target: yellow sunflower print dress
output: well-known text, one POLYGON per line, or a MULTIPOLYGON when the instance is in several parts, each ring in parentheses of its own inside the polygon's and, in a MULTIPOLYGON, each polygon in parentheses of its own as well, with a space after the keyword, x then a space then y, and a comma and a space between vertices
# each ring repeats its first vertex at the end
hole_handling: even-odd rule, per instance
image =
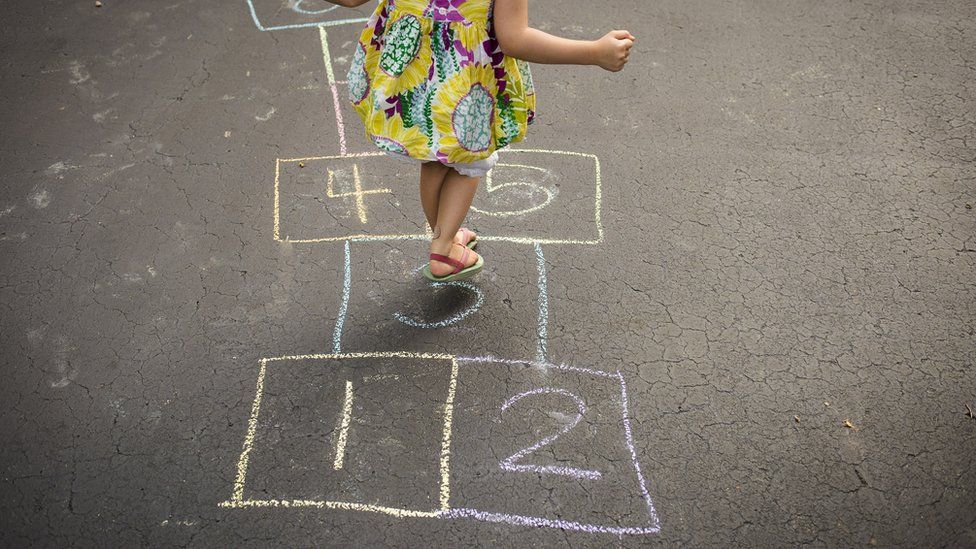
POLYGON ((438 161, 446 164, 475 162, 489 157, 498 149, 523 139, 535 113, 535 93, 528 64, 503 54, 492 29, 492 0, 382 0, 367 22, 356 47, 348 75, 349 96, 365 126, 367 136, 383 151, 423 161, 438 161))

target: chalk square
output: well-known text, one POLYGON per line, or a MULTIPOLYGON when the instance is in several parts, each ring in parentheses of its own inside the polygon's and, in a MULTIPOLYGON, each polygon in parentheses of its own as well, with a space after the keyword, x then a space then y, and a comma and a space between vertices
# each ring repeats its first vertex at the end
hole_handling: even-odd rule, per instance
POLYGON ((625 388, 619 374, 573 367, 489 358, 458 357, 460 369, 457 388, 458 405, 454 418, 451 509, 454 515, 495 522, 554 527, 582 531, 628 534, 656 533, 660 525, 634 452, 624 405, 625 388))
MULTIPOLYGON (((380 151, 342 155, 276 159, 274 182, 274 238, 281 242, 302 243, 359 241, 428 240, 416 186, 418 166, 396 161, 380 151)), ((502 149, 495 169, 483 180, 467 221, 480 227, 482 240, 532 244, 596 244, 602 241, 600 166, 597 156, 584 153, 522 149, 502 149)))
POLYGON ((425 263, 427 244, 418 242, 357 242, 349 246, 350 263, 347 313, 332 341, 344 352, 371 351, 443 352, 454 354, 501 354, 505 356, 536 356, 539 351, 539 297, 537 259, 531 249, 485 242, 478 247, 488 258, 483 271, 476 278, 452 283, 432 283, 418 272, 425 263))
POLYGON ((314 2, 307 0, 246 0, 248 10, 256 27, 262 31, 269 31, 295 29, 314 27, 328 27, 351 24, 360 24, 366 21, 366 17, 349 17, 349 10, 336 5, 320 2, 314 2))
POLYGON ((449 490, 448 463, 453 399, 457 368, 452 356, 444 355, 399 353, 348 353, 270 358, 263 361, 244 450, 238 468, 238 480, 232 502, 241 505, 326 507, 371 510, 403 515, 431 513, 443 507, 449 490))

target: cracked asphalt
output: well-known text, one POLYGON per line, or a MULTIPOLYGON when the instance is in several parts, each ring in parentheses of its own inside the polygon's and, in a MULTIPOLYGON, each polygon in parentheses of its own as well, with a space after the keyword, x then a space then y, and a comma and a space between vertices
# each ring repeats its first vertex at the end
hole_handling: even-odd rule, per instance
MULTIPOLYGON (((282 241, 274 239, 275 159, 338 155, 340 138, 318 28, 259 31, 245 2, 105 0, 100 9, 91 2, 8 3, 1 23, 0 192, 0 339, 4 377, 0 387, 0 544, 12 547, 37 546, 501 545, 880 546, 976 546, 976 73, 976 4, 968 1, 708 1, 533 2, 533 22, 545 30, 584 39, 624 26, 639 37, 628 67, 614 76, 592 68, 534 66, 540 116, 519 148, 587 153, 600 158, 604 239, 597 245, 543 245, 547 298, 544 350, 540 345, 537 255, 530 244, 483 241, 486 270, 471 288, 430 288, 411 274, 425 250, 414 240, 351 244, 351 294, 343 310, 344 245, 290 242, 292 234, 328 235, 360 224, 353 210, 323 204, 322 174, 283 179, 282 241), (625 422, 660 523, 660 533, 623 535, 455 518, 403 517, 381 512, 313 507, 220 507, 232 498, 263 358, 333 353, 336 331, 344 351, 431 353, 547 361, 593 372, 510 362, 461 362, 456 379, 449 483, 451 507, 614 527, 649 525, 627 444, 625 422), (408 327, 393 314, 429 323, 466 312, 458 323, 436 328, 408 327), (629 424, 622 417, 618 370, 627 384, 629 424), (559 432, 560 439, 519 457, 518 450, 559 432)), ((263 501, 334 501, 428 511, 438 507, 444 401, 454 386, 446 363, 394 358, 320 359, 269 362, 243 497, 263 501), (345 462, 336 469, 345 391, 351 396, 345 462)), ((555 157, 532 165, 553 173, 560 192, 540 217, 471 218, 483 235, 552 229, 588 235, 594 223, 580 214, 593 199, 590 172, 555 157)), ((365 158, 366 181, 393 191, 365 198, 372 219, 411 233, 423 228, 411 167, 365 158)), ((322 3, 257 0, 254 13, 266 27, 304 22, 322 3)), ((327 28, 340 95, 357 24, 327 28)), ((478 195, 485 208, 533 204, 540 196, 511 189, 506 196, 478 195)), ((342 107, 349 152, 370 151, 350 108, 342 107)))

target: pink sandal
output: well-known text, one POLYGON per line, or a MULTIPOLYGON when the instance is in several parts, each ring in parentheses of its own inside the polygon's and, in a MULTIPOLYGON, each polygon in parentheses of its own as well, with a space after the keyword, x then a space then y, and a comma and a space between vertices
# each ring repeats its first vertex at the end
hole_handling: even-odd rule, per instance
POLYGON ((422 274, 430 280, 437 282, 446 282, 465 279, 475 275, 483 269, 484 263, 483 257, 479 256, 476 262, 470 266, 466 266, 465 263, 470 253, 474 253, 466 246, 454 243, 463 249, 462 255, 460 260, 439 254, 431 253, 428 257, 434 261, 438 261, 450 265, 454 267, 454 271, 447 275, 440 277, 433 275, 429 268, 429 264, 422 269, 422 274))
POLYGON ((478 243, 477 238, 477 234, 469 229, 462 227, 458 231, 461 235, 461 242, 458 243, 472 250, 476 248, 478 243))

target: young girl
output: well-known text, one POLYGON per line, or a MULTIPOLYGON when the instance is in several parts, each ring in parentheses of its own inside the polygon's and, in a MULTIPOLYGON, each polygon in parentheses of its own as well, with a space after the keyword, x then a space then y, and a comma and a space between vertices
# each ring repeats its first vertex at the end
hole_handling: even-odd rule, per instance
MULTIPOLYGON (((479 180, 496 164, 498 149, 523 139, 535 112, 535 94, 527 63, 598 65, 614 73, 624 67, 635 39, 628 31, 615 30, 595 41, 572 40, 556 37, 528 26, 528 0, 381 0, 359 38, 348 75, 350 97, 373 143, 388 154, 405 160, 420 162, 420 192, 423 209, 432 234, 429 263, 423 273, 430 280, 447 281, 470 277, 481 270, 485 261, 474 251, 477 236, 472 231, 460 227, 470 207, 479 180)), ((328 0, 347 7, 358 7, 370 0, 328 0)))

